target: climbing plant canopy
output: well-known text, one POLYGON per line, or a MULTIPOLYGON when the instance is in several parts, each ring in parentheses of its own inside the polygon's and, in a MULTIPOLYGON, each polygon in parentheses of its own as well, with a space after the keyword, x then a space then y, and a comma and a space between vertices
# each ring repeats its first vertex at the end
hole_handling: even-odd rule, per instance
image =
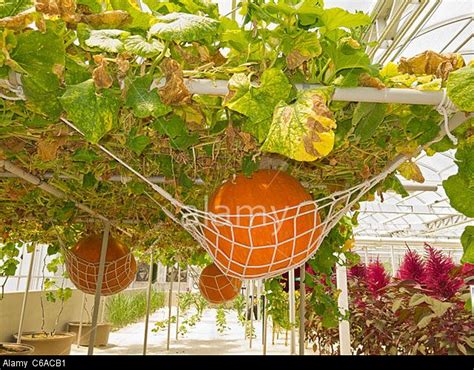
MULTIPOLYGON (((413 155, 421 144, 429 154, 455 147, 449 139, 427 146, 439 134, 442 117, 433 106, 337 102, 331 99, 335 88, 361 86, 377 88, 394 87, 430 91, 445 88, 458 109, 472 113, 474 68, 466 65, 460 55, 428 52, 383 66, 371 63, 363 37, 371 22, 370 16, 337 8, 325 8, 322 0, 242 1, 238 10, 243 22, 219 14, 217 5, 203 0, 144 1, 148 9, 142 10, 134 0, 20 0, 6 0, 0 4, 0 160, 7 160, 67 193, 68 199, 56 199, 32 185, 13 177, 0 180, 0 237, 3 241, 58 240, 72 243, 83 231, 100 226, 85 221, 89 217, 73 205, 79 201, 110 219, 131 235, 132 246, 139 249, 159 240, 165 257, 178 252, 191 259, 203 251, 186 233, 170 222, 153 200, 163 202, 159 195, 95 146, 99 142, 145 176, 160 176, 163 187, 182 202, 204 209, 204 198, 231 175, 241 172, 249 176, 255 169, 276 164, 300 180, 316 199, 350 187, 380 173, 384 166, 400 153, 413 155), (229 93, 224 96, 191 94, 184 80, 228 80, 229 93), (84 137, 65 125, 59 118, 68 119, 84 133, 84 137), (317 89, 297 90, 297 83, 320 84, 317 89), (120 175, 123 181, 110 181, 120 175)), ((453 207, 471 218, 474 214, 474 169, 469 158, 474 158, 473 119, 456 129, 458 173, 443 182, 453 207)), ((364 199, 388 190, 407 195, 397 177, 390 176, 364 199)), ((398 170, 407 180, 424 181, 416 163, 408 161, 398 170)), ((340 246, 350 237, 345 219, 330 236, 340 246)), ((333 258, 323 245, 320 258, 333 258)))

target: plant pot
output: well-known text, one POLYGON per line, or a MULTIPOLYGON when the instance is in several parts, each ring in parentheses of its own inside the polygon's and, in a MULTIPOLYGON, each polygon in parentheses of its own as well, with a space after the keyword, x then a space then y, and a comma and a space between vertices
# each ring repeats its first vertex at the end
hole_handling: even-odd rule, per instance
MULTIPOLYGON (((53 336, 43 334, 45 333, 33 332, 28 333, 23 333, 20 341, 24 344, 30 345, 34 347, 34 355, 69 355, 70 353, 71 347, 76 337, 76 333, 62 332, 57 333, 53 336)), ((14 338, 17 339, 18 335, 14 333, 14 338)))
POLYGON ((0 356, 26 355, 29 355, 33 353, 35 349, 33 346, 27 344, 19 343, 21 344, 16 343, 0 342, 0 356))
MULTIPOLYGON (((110 332, 111 328, 111 325, 107 323, 100 323, 102 324, 97 324, 95 341, 94 346, 97 347, 107 346, 110 332)), ((89 344, 90 336, 92 325, 90 322, 82 323, 80 343, 78 343, 82 346, 88 346, 89 344)), ((68 322, 68 331, 76 334, 76 337, 79 333, 80 322, 68 322)))

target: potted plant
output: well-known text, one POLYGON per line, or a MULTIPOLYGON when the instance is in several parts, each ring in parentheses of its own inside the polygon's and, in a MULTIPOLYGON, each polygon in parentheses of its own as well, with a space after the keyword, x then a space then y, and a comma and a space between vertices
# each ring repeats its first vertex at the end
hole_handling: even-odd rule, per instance
POLYGON ((28 355, 33 353, 35 349, 33 346, 21 343, 0 342, 0 356, 24 355, 28 355))
MULTIPOLYGON (((43 267, 42 294, 40 297, 40 301, 42 317, 41 327, 39 331, 22 333, 20 341, 24 344, 34 346, 35 350, 34 355, 68 355, 73 342, 77 335, 72 332, 62 332, 57 330, 60 318, 64 308, 65 303, 72 295, 72 289, 64 286, 64 278, 59 286, 55 278, 44 277, 46 270, 53 273, 57 273, 60 267, 64 262, 63 257, 59 252, 59 245, 56 243, 48 247, 48 252, 43 260, 43 267), (54 304, 59 303, 59 309, 55 317, 53 328, 51 331, 46 330, 45 301, 54 304), (49 263, 46 263, 48 256, 53 256, 56 255, 49 263)), ((14 338, 18 339, 18 334, 14 334, 14 338)), ((62 277, 67 277, 63 272, 62 277)))
MULTIPOLYGON (((81 323, 78 321, 73 321, 68 323, 68 332, 75 333, 76 337, 80 333, 79 345, 84 346, 89 346, 90 336, 92 329, 91 313, 87 309, 87 298, 86 298, 84 307, 82 309, 86 311, 87 316, 87 320, 81 323)), ((107 346, 112 325, 109 323, 97 323, 96 330, 96 334, 95 339, 94 346, 98 347, 102 347, 107 346)))

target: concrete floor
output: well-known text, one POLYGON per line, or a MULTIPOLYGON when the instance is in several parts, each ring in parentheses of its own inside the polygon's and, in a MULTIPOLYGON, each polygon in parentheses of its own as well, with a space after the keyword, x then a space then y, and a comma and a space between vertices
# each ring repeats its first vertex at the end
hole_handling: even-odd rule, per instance
MULTIPOLYGON (((171 324, 171 335, 170 350, 166 351, 167 331, 166 327, 157 333, 151 332, 155 322, 165 320, 167 316, 167 309, 161 309, 150 316, 147 354, 157 354, 164 355, 168 354, 199 355, 238 355, 242 354, 249 355, 262 355, 262 321, 254 321, 256 337, 253 341, 251 350, 249 346, 249 340, 244 340, 244 329, 238 321, 235 311, 229 311, 226 316, 228 328, 222 333, 218 333, 216 325, 216 309, 207 309, 204 313, 202 319, 195 327, 189 328, 187 333, 176 341, 176 324, 171 324)), ((108 347, 94 349, 94 353, 102 355, 142 354, 143 349, 144 321, 127 326, 110 334, 108 347)), ((274 345, 271 344, 272 335, 270 326, 268 330, 267 354, 276 355, 285 355, 290 354, 290 347, 284 344, 284 333, 276 340, 274 345)), ((87 348, 74 345, 70 354, 87 354, 87 348)), ((312 349, 307 349, 305 354, 312 354, 312 349)), ((298 341, 298 334, 296 330, 296 341, 298 341)))

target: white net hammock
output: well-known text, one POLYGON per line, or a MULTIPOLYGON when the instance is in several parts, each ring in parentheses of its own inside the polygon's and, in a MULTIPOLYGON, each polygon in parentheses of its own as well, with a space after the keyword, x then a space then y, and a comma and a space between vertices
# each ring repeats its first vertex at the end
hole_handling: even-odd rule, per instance
MULTIPOLYGON (((368 191, 382 181, 400 165, 412 157, 400 154, 377 175, 349 189, 336 192, 327 197, 294 205, 283 209, 243 214, 217 214, 186 205, 177 200, 162 188, 149 180, 100 144, 99 148, 149 185, 169 202, 168 206, 163 205, 154 198, 149 196, 169 217, 184 228, 212 257, 215 263, 224 274, 242 279, 267 278, 278 275, 302 265, 314 255, 321 243, 330 231, 368 191), (170 209, 179 210, 174 213, 170 209)), ((437 110, 444 116, 444 134, 449 133, 448 124, 448 114, 455 109, 445 94, 437 110)), ((67 120, 61 120, 82 135, 80 130, 67 120)))
MULTIPOLYGON (((104 272, 101 291, 101 295, 106 296, 115 294, 125 289, 135 280, 136 268, 135 260, 132 254, 129 253, 113 261, 106 262, 104 272)), ((87 294, 95 294, 99 272, 99 262, 93 263, 85 260, 77 256, 67 249, 63 249, 64 253, 67 272, 70 279, 78 289, 87 294)))

